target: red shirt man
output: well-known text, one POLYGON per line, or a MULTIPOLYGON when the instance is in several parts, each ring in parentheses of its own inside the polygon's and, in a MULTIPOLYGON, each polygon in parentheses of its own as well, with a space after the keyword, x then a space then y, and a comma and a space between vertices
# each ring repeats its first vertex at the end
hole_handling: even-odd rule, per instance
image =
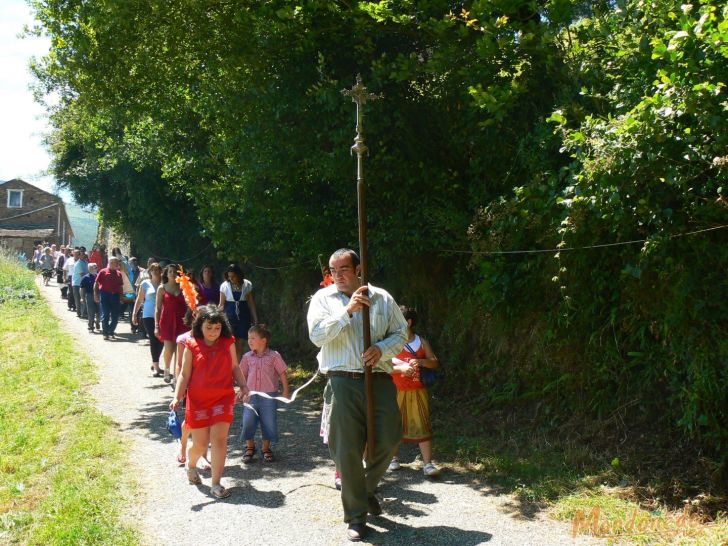
POLYGON ((120 270, 119 269, 119 263, 117 258, 113 258, 109 260, 109 266, 100 270, 95 281, 94 288, 95 298, 98 303, 99 299, 99 292, 102 291, 114 294, 123 294, 123 278, 120 270))
POLYGON ((94 298, 95 302, 100 304, 102 331, 104 339, 115 338, 115 329, 118 323, 120 307, 120 298, 123 291, 123 278, 119 266, 119 260, 115 256, 109 259, 108 266, 100 271, 97 275, 94 285, 94 298))

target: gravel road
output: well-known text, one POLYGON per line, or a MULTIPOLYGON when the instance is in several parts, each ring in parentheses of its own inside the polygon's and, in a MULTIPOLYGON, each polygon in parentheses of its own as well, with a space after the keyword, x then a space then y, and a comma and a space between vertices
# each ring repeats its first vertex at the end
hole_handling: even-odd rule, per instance
MULTIPOLYGON (((253 463, 243 467, 241 446, 237 439, 240 411, 231 429, 230 446, 222 483, 232 491, 231 497, 218 501, 209 494, 210 473, 202 473, 203 486, 189 486, 183 469, 175 461, 177 446, 165 428, 167 409, 173 391, 159 378, 151 378, 148 341, 131 334, 128 322, 119 324, 116 340, 104 341, 101 334, 89 334, 85 323, 68 310, 56 284, 40 288, 64 328, 98 365, 99 381, 91 390, 101 411, 112 418, 120 434, 130 440, 129 464, 135 473, 139 489, 127 516, 138 525, 145 545, 332 545, 347 544, 338 490, 333 487, 333 465, 318 435, 322 378, 309 387, 294 404, 279 409, 280 442, 273 448, 278 460, 270 464, 261 463, 259 450, 253 463)), ((405 545, 571 545, 603 543, 588 537, 571 538, 569 524, 550 520, 545 514, 522 507, 515 498, 499 493, 475 475, 443 463, 443 473, 437 481, 425 479, 416 463, 412 462, 397 473, 388 473, 379 488, 384 514, 369 519, 371 531, 364 544, 405 545)), ((415 450, 404 450, 403 462, 414 461, 415 450)))

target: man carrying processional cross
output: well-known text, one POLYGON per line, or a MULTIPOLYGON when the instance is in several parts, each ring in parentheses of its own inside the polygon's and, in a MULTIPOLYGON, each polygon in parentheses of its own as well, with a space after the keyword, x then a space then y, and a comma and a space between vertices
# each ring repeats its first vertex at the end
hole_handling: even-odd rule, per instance
POLYGON ((381 97, 368 92, 358 75, 356 85, 342 92, 356 104, 356 136, 350 153, 357 155, 357 189, 360 256, 351 249, 343 248, 330 255, 329 266, 334 283, 318 291, 312 298, 307 319, 310 340, 320 349, 318 357, 320 371, 328 377, 326 392, 331 396, 328 429, 329 450, 341 476, 341 495, 348 540, 359 541, 367 534, 367 514, 379 515, 382 511, 375 494, 379 481, 387 469, 402 437, 402 428, 396 388, 390 375, 392 368, 390 360, 400 352, 407 339, 407 323, 399 307, 389 293, 368 283, 367 237, 363 157, 367 151, 363 136, 363 104, 381 97), (366 464, 361 460, 366 447, 366 464))
POLYGON ((390 360, 400 352, 406 341, 407 323, 393 297, 383 289, 368 285, 361 285, 359 257, 352 249, 340 249, 332 254, 328 264, 335 283, 318 291, 312 298, 307 317, 310 340, 321 349, 318 357, 320 370, 328 379, 327 389, 332 393, 328 439, 330 453, 341 475, 342 487, 341 497, 349 541, 359 541, 366 535, 367 513, 378 516, 382 510, 374 493, 392 458, 402 437, 401 418, 397 402, 396 388, 390 376, 392 369, 390 360), (367 440, 367 399, 364 382, 364 365, 372 368, 374 400, 375 438, 374 449, 368 452, 365 468, 362 459, 367 440), (364 352, 362 329, 362 309, 367 306, 370 311, 372 346, 364 352))

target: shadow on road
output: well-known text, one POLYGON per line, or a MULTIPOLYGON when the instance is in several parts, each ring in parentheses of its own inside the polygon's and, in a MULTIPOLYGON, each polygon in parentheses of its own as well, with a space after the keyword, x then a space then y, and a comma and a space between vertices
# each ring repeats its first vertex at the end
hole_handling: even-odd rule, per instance
MULTIPOLYGON (((222 502, 234 505, 247 505, 265 508, 277 508, 282 506, 286 500, 284 494, 279 491, 258 491, 248 483, 243 484, 226 488, 232 493, 228 498, 218 500, 211 496, 210 487, 203 485, 197 487, 200 491, 209 496, 208 500, 191 506, 190 510, 194 512, 200 512, 207 506, 215 503, 222 502)), ((227 467, 225 473, 229 477, 235 477, 233 473, 229 472, 227 467)))
POLYGON ((493 538, 492 534, 485 532, 459 529, 451 526, 422 526, 414 527, 390 520, 382 516, 371 518, 369 525, 371 531, 366 538, 367 542, 373 544, 386 544, 390 543, 405 544, 409 542, 418 546, 427 545, 451 544, 461 546, 474 546, 488 542, 493 538))
MULTIPOLYGON (((278 424, 280 439, 273 447, 276 460, 272 463, 266 463, 262 461, 260 446, 260 431, 256 438, 256 452, 251 463, 242 465, 243 444, 239 438, 241 425, 242 407, 237 405, 235 419, 230 428, 227 460, 224 476, 233 479, 249 479, 286 477, 302 475, 322 465, 330 464, 328 448, 318 441, 319 417, 315 410, 316 403, 299 397, 294 406, 285 406, 278 409, 278 424), (300 453, 306 453, 306 457, 301 457, 300 453)), ((156 441, 167 444, 176 442, 166 428, 167 416, 169 412, 168 403, 172 396, 164 396, 158 401, 138 406, 136 418, 125 429, 139 432, 156 441)), ((148 389, 169 389, 168 385, 161 383, 144 387, 148 389)), ((178 415, 181 420, 185 412, 178 410, 178 415)))
POLYGON ((436 478, 428 478, 423 475, 421 469, 421 463, 414 458, 419 449, 414 445, 403 445, 400 449, 399 458, 403 468, 399 471, 386 473, 379 490, 387 497, 393 495, 396 499, 389 511, 394 514, 405 516, 413 516, 424 515, 420 506, 416 508, 408 506, 408 501, 417 505, 430 504, 425 498, 417 498, 421 493, 409 489, 418 484, 430 480, 434 480, 454 486, 464 486, 475 490, 485 496, 503 496, 508 499, 498 508, 505 514, 513 518, 528 521, 534 521, 543 507, 511 495, 507 489, 491 483, 464 469, 455 468, 445 465, 440 476, 436 478))

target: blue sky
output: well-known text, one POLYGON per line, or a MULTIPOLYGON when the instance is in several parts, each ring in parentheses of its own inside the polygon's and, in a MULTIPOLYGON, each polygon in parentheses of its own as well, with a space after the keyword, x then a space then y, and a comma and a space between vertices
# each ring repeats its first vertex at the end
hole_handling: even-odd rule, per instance
MULTIPOLYGON (((24 25, 33 25, 33 19, 31 10, 24 0, 0 0, 0 122, 2 126, 0 133, 0 180, 8 180, 14 178, 21 178, 48 191, 54 191, 54 181, 52 177, 45 175, 50 159, 48 154, 42 143, 43 135, 49 131, 43 107, 35 103, 29 87, 32 79, 28 66, 31 57, 41 57, 48 53, 50 42, 46 37, 36 38, 20 38, 24 25)), ((64 198, 68 201, 68 196, 64 193, 64 198)))

